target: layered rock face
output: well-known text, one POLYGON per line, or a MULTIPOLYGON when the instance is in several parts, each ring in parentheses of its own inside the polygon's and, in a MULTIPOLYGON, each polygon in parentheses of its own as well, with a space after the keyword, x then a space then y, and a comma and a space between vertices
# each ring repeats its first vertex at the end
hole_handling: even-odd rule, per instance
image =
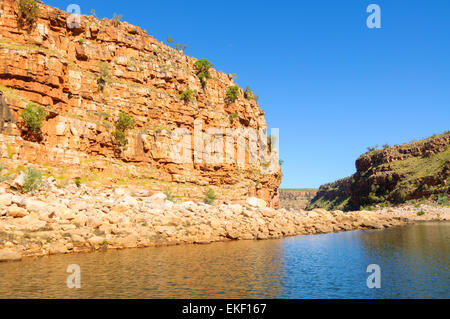
POLYGON ((309 208, 322 207, 328 209, 336 208, 345 210, 358 209, 362 206, 384 203, 392 203, 397 204, 416 199, 429 198, 447 198, 450 194, 450 186, 447 181, 450 174, 450 131, 446 133, 426 139, 402 145, 372 151, 362 155, 356 162, 357 171, 353 176, 322 186, 313 201, 309 208))
POLYGON ((68 13, 39 3, 40 16, 34 25, 26 28, 20 25, 18 9, 15 0, 2 0, 0 4, 0 92, 0 148, 2 157, 56 167, 64 165, 72 174, 85 176, 91 171, 103 173, 105 183, 117 183, 117 177, 107 178, 114 172, 115 176, 128 174, 133 177, 146 179, 146 185, 155 190, 175 187, 183 198, 200 198, 208 187, 215 186, 219 200, 242 201, 249 196, 256 196, 268 202, 271 207, 278 206, 278 189, 281 182, 281 170, 278 164, 276 150, 267 153, 268 146, 258 142, 256 152, 265 151, 270 158, 270 165, 255 158, 251 150, 244 150, 244 166, 238 166, 234 160, 240 155, 226 153, 231 161, 206 161, 208 152, 216 155, 225 148, 223 140, 216 131, 212 136, 203 134, 213 127, 224 133, 226 128, 243 129, 237 136, 233 136, 233 147, 237 148, 237 137, 243 137, 249 144, 252 137, 244 129, 263 130, 267 128, 263 112, 255 100, 245 98, 242 88, 237 101, 227 101, 226 90, 235 85, 231 76, 210 69, 211 77, 203 88, 194 65, 197 60, 159 42, 138 27, 125 23, 97 19, 91 16, 81 16, 80 25, 70 28, 67 23, 68 13), (21 112, 30 102, 43 106, 49 114, 42 127, 42 138, 38 142, 25 139, 20 119, 21 112), (119 152, 112 136, 113 126, 121 111, 135 118, 135 129, 127 131, 128 146, 119 152), (188 89, 197 91, 195 98, 186 102, 178 95, 188 89), (174 143, 182 148, 181 155, 185 161, 180 162, 174 159, 174 143), (195 132, 203 135, 198 141, 195 132), (195 121, 201 124, 200 129, 194 125, 195 121), (188 186, 181 190, 180 184, 188 186))
POLYGON ((317 190, 306 190, 300 189, 296 190, 292 189, 280 189, 280 207, 288 209, 305 209, 313 198, 317 195, 317 190))

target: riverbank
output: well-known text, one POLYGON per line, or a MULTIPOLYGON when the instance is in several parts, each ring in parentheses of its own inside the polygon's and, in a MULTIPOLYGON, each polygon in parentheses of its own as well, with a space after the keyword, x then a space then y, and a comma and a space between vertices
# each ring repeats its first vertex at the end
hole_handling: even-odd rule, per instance
POLYGON ((257 240, 274 239, 292 236, 337 232, 364 229, 380 229, 403 225, 418 220, 450 220, 450 208, 428 206, 420 208, 407 206, 368 212, 364 211, 344 213, 340 211, 326 211, 322 209, 316 209, 312 211, 292 211, 267 208, 264 202, 250 197, 245 205, 235 204, 219 204, 215 206, 191 202, 175 203, 171 201, 162 193, 151 194, 146 191, 138 190, 106 188, 101 190, 80 186, 70 185, 63 189, 55 187, 54 182, 50 179, 45 190, 33 195, 26 195, 0 188, 0 261, 20 260, 27 257, 99 251, 109 249, 118 249, 188 244, 205 244, 216 242, 234 240, 257 240), (419 217, 418 211, 427 212, 419 217))

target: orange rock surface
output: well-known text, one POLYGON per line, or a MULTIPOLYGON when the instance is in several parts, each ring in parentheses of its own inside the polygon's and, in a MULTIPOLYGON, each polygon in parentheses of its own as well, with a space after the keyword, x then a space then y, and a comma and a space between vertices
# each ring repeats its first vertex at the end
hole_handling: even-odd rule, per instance
MULTIPOLYGON (((233 104, 226 101, 226 90, 234 84, 231 76, 211 69, 212 76, 203 90, 194 65, 197 60, 158 41, 139 28, 125 22, 114 25, 109 19, 100 20, 90 16, 81 16, 81 26, 70 29, 67 25, 68 13, 39 3, 40 17, 31 28, 20 27, 18 10, 15 0, 2 0, 0 4, 0 90, 2 94, 0 106, 0 148, 2 158, 8 157, 7 149, 14 148, 14 158, 34 163, 80 167, 89 160, 92 165, 87 168, 105 171, 111 162, 120 164, 123 171, 141 171, 145 168, 152 171, 150 179, 163 190, 169 183, 189 185, 192 191, 186 192, 185 197, 197 198, 211 185, 218 188, 221 200, 241 201, 250 196, 257 196, 276 208, 278 204, 278 189, 281 182, 281 171, 279 167, 270 174, 262 174, 260 163, 253 163, 246 154, 247 164, 243 170, 233 163, 208 164, 202 163, 176 163, 167 153, 168 139, 174 129, 185 128, 193 133, 195 120, 203 121, 203 130, 213 127, 222 128, 267 128, 263 113, 255 100, 246 99, 241 88, 239 97, 233 104), (43 139, 38 143, 24 139, 20 124, 20 113, 30 102, 44 106, 49 114, 42 128, 43 139), (120 112, 124 112, 136 119, 135 129, 127 131, 128 148, 118 153, 111 135, 120 112), (179 94, 189 88, 197 91, 196 98, 188 103, 180 99, 179 94), (98 88, 102 65, 107 71, 104 89, 98 88)), ((194 137, 186 150, 193 152, 194 137)))

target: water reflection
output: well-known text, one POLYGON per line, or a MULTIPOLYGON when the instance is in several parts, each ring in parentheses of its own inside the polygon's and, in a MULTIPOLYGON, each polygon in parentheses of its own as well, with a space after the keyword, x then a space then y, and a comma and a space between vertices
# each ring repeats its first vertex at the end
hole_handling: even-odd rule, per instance
POLYGON ((0 284, 0 297, 67 298, 191 298, 207 296, 213 298, 269 298, 278 296, 281 288, 278 280, 281 276, 282 245, 281 241, 249 242, 244 241, 203 246, 182 246, 131 250, 93 254, 70 255, 49 257, 38 260, 26 260, 20 263, 0 264, 1 279, 0 284), (71 290, 66 287, 66 269, 69 264, 79 264, 82 272, 82 290, 71 290))
POLYGON ((418 224, 417 225, 381 231, 362 231, 312 236, 306 236, 274 241, 246 241, 214 244, 205 246, 182 246, 131 250, 90 254, 56 256, 35 260, 25 260, 19 263, 0 264, 0 298, 306 298, 397 298, 432 297, 449 298, 449 281, 448 275, 450 223, 418 224), (382 288, 371 290, 366 287, 367 264, 380 264, 382 271, 382 288), (78 290, 67 289, 66 280, 69 275, 66 271, 68 264, 77 264, 81 266, 82 288, 78 290))

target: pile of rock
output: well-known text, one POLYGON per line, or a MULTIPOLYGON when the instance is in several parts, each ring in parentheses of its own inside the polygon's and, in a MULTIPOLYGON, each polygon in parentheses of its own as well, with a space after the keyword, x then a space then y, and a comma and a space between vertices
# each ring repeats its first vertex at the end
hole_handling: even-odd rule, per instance
POLYGON ((71 185, 63 189, 55 188, 55 182, 51 178, 46 180, 44 190, 34 195, 14 193, 0 188, 0 260, 17 260, 22 256, 39 256, 65 253, 94 251, 104 249, 115 249, 196 243, 201 244, 227 240, 251 239, 268 239, 305 234, 314 234, 361 229, 379 229, 404 224, 405 219, 366 212, 345 213, 338 211, 330 212, 320 209, 308 212, 300 211, 275 210, 267 207, 263 200, 256 198, 248 198, 245 205, 236 204, 211 206, 200 202, 172 202, 162 193, 152 194, 144 190, 121 189, 109 189, 99 190, 71 185))

